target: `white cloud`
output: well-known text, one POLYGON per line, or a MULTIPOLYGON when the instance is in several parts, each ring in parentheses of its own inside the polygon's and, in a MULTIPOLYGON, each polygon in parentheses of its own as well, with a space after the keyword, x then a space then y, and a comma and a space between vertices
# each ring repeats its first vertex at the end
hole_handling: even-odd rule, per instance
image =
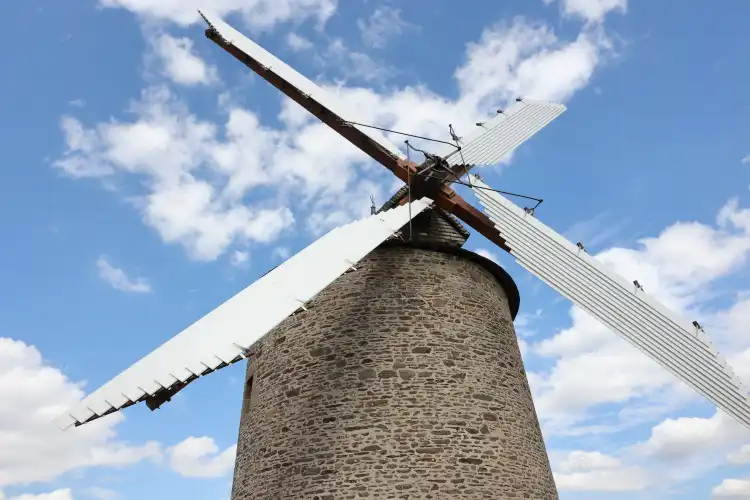
POLYGON ((496 253, 484 248, 480 248, 474 250, 475 253, 495 263, 499 264, 499 259, 496 253))
MULTIPOLYGON (((530 376, 535 394, 535 404, 548 432, 578 433, 587 430, 586 426, 576 429, 576 424, 606 417, 616 427, 655 419, 665 412, 676 409, 697 398, 693 392, 644 355, 578 308, 573 307, 570 312, 572 325, 553 336, 532 346, 538 354, 556 358, 554 366, 547 372, 530 376), (614 415, 598 407, 607 403, 628 403, 625 408, 614 415)), ((640 240, 637 249, 613 248, 596 255, 598 259, 628 279, 637 279, 647 291, 671 308, 703 323, 721 325, 716 339, 722 344, 722 352, 730 358, 748 346, 732 344, 724 339, 740 342, 743 322, 750 307, 742 302, 719 314, 707 308, 705 302, 713 298, 711 286, 715 281, 741 267, 750 253, 750 210, 739 208, 736 200, 730 200, 718 213, 715 225, 679 222, 668 227, 658 236, 640 240)))
POLYGON ((226 475, 233 469, 236 452, 236 445, 232 445, 221 452, 212 438, 206 437, 189 437, 168 450, 170 467, 183 477, 220 477, 226 475))
POLYGON ((742 158, 741 163, 746 164, 750 164, 750 155, 746 156, 747 157, 742 158))
POLYGON ((74 155, 67 154, 61 158, 55 161, 54 166, 72 178, 101 177, 113 173, 113 169, 109 166, 100 163, 95 161, 90 161, 85 157, 92 154, 95 147, 97 139, 96 135, 93 131, 84 129, 81 123, 77 120, 67 116, 61 118, 60 125, 66 140, 68 151, 74 151, 78 153, 74 155))
POLYGON ((750 463, 750 444, 748 444, 743 446, 738 450, 729 454, 727 458, 727 463, 734 465, 740 465, 750 463))
POLYGON ((280 23, 290 21, 301 21, 311 18, 317 20, 321 26, 336 10, 337 0, 99 0, 99 6, 126 9, 149 21, 171 22, 182 26, 190 25, 201 21, 198 12, 199 7, 209 9, 222 17, 232 14, 239 14, 248 26, 261 30, 270 29, 280 23))
POLYGON ((712 490, 712 498, 721 499, 725 499, 729 498, 734 499, 745 499, 750 498, 750 478, 748 479, 726 479, 712 490))
POLYGON ((140 277, 136 278, 132 278, 127 275, 125 271, 110 264, 104 256, 100 256, 96 262, 100 278, 110 284, 114 289, 127 292, 140 293, 150 293, 152 290, 151 286, 145 278, 140 277))
POLYGON ((71 382, 57 369, 45 363, 37 349, 20 341, 7 338, 0 338, 0 436, 0 487, 19 485, 52 480, 68 471, 92 467, 118 467, 136 463, 145 459, 159 459, 161 446, 156 442, 134 445, 117 440, 116 428, 124 417, 118 413, 86 425, 63 432, 53 425, 53 420, 62 412, 78 403, 84 395, 80 384, 71 382))
POLYGON ((290 32, 286 38, 286 43, 288 47, 295 51, 302 51, 311 49, 313 46, 312 42, 306 38, 294 32, 290 32))
POLYGON ((105 488, 98 486, 92 486, 85 489, 84 492, 85 495, 96 500, 116 500, 120 498, 120 494, 115 491, 105 488))
POLYGON ((75 100, 70 100, 68 103, 69 106, 79 108, 84 108, 86 104, 85 100, 83 99, 73 99, 75 100))
POLYGON ((609 243, 619 235, 624 230, 625 222, 612 221, 612 216, 606 212, 602 212, 587 220, 577 222, 567 229, 562 233, 567 239, 573 242, 581 242, 588 252, 605 244, 609 243))
POLYGON ((517 340, 519 348, 520 354, 521 352, 522 357, 525 357, 529 351, 529 346, 528 342, 524 339, 518 336, 517 340))
POLYGON ((233 266, 241 267, 247 264, 249 260, 249 253, 245 251, 238 251, 233 252, 230 261, 233 266))
POLYGON ((578 450, 569 453, 567 457, 560 463, 558 470, 564 473, 577 472, 595 469, 610 469, 621 465, 621 461, 617 458, 606 455, 599 452, 593 452, 578 450))
POLYGON ((558 489, 564 491, 587 491, 610 492, 641 491, 652 483, 652 479, 645 468, 634 466, 626 466, 617 458, 597 452, 581 451, 571 451, 567 456, 557 464, 553 464, 555 482, 558 489))
POLYGON ((353 81, 369 83, 382 83, 396 74, 396 70, 383 61, 373 59, 369 54, 350 49, 342 38, 337 38, 331 40, 325 50, 314 53, 314 62, 323 69, 329 72, 338 79, 340 84, 346 85, 353 81))
POLYGON ((727 309, 713 313, 706 322, 710 327, 712 335, 727 351, 728 362, 733 368, 737 376, 746 383, 750 383, 750 343, 745 336, 740 334, 750 322, 750 297, 745 294, 738 294, 734 304, 727 309))
POLYGON ((535 336, 537 333, 533 326, 542 316, 543 311, 541 309, 537 309, 534 313, 526 313, 522 312, 518 314, 514 321, 515 330, 518 336, 526 338, 535 336))
MULTIPOLYGON (((727 356, 728 364, 734 368, 735 373, 740 379, 746 383, 750 381, 750 348, 733 353, 727 356)), ((748 301, 744 301, 745 309, 749 306, 748 301)), ((736 330, 732 330, 733 333, 741 330, 737 329, 736 330)), ((748 323, 743 323, 743 329, 748 323)), ((739 340, 745 340, 740 337, 739 340)))
POLYGON ((400 10, 389 6, 384 6, 376 9, 368 19, 358 19, 357 24, 360 31, 363 42, 367 45, 373 47, 382 48, 391 40, 408 30, 416 31, 419 28, 407 22, 402 19, 400 10))
POLYGON ((110 177, 116 174, 129 174, 145 178, 146 192, 135 196, 134 204, 141 212, 146 223, 157 230, 165 242, 183 244, 193 258, 213 261, 234 241, 270 242, 295 221, 286 205, 247 207, 241 201, 248 188, 270 182, 261 160, 271 161, 278 142, 278 133, 261 128, 255 115, 241 109, 230 108, 224 131, 227 140, 218 139, 216 124, 199 120, 163 86, 144 91, 142 98, 130 108, 138 118, 132 122, 109 121, 87 130, 74 118, 63 118, 63 129, 67 137, 68 151, 54 166, 74 177, 110 177), (193 171, 208 163, 216 175, 228 177, 226 185, 221 187, 195 177, 193 171))
MULTIPOLYGON (((577 489, 583 491, 637 491, 647 488, 666 490, 675 485, 701 477, 708 471, 725 463, 740 464, 746 457, 747 445, 737 450, 738 444, 750 442, 750 432, 731 418, 717 410, 710 418, 683 417, 666 419, 654 426, 648 439, 620 450, 617 457, 595 452, 571 452, 564 460, 560 460, 560 452, 551 451, 550 457, 559 489, 577 489), (735 452, 727 455, 731 449, 735 452)), ((645 411, 647 422, 657 417, 658 413, 645 411)))
MULTIPOLYGON (((597 23, 602 22, 608 13, 614 11, 627 12, 628 0, 560 0, 563 13, 568 16, 577 16, 591 23, 597 23)), ((544 0, 544 4, 549 4, 556 0, 544 0)))
POLYGON ((274 258, 281 260, 285 260, 289 258, 291 254, 291 252, 288 248, 284 247, 277 247, 273 249, 272 254, 274 258))
MULTIPOLYGON (((685 461, 700 454, 700 461, 706 461, 709 454, 733 446, 743 441, 750 441, 750 432, 730 417, 717 410, 715 414, 709 418, 684 417, 675 419, 666 419, 652 429, 650 438, 646 442, 636 446, 636 451, 654 456, 665 461, 685 461)), ((726 455, 721 453, 722 461, 726 455)))
MULTIPOLYGON (((35 494, 24 494, 17 496, 10 497, 10 500, 74 500, 74 498, 71 489, 59 489, 49 493, 35 494)), ((2 499, 1 495, 0 499, 2 499)))
POLYGON ((160 34, 151 41, 154 54, 158 61, 163 75, 175 83, 188 86, 203 84, 207 85, 218 81, 218 75, 215 67, 207 65, 204 60, 195 54, 193 50, 193 41, 185 37, 176 38, 166 34, 160 34))
POLYGON ((168 243, 179 243, 185 246, 192 257, 198 260, 215 260, 235 240, 265 242, 273 241, 285 229, 293 224, 294 220, 292 213, 285 207, 251 210, 246 206, 217 199, 214 187, 205 181, 188 180, 172 186, 160 186, 153 192, 146 196, 143 205, 144 221, 158 230, 163 240, 168 243))
MULTIPOLYGON (((87 128, 73 117, 63 117, 61 124, 67 140, 67 151, 54 164, 57 169, 74 178, 99 178, 126 186, 131 175, 138 179, 134 202, 146 224, 157 230, 164 242, 182 244, 193 258, 212 261, 234 245, 273 241, 294 223, 293 208, 315 234, 368 213, 369 195, 384 199, 392 177, 383 168, 375 167, 365 155, 288 99, 282 99, 280 127, 263 125, 256 114, 222 99, 218 106, 227 119, 223 124, 200 119, 165 87, 151 87, 128 109, 136 118, 130 121, 110 120, 87 128), (271 195, 256 196, 257 188, 276 188, 271 195)), ((562 42, 547 26, 533 25, 517 18, 511 25, 498 25, 484 32, 480 41, 467 47, 466 60, 455 72, 460 92, 457 100, 446 99, 421 86, 392 89, 380 94, 368 88, 325 85, 352 109, 358 109, 358 121, 425 135, 445 136, 448 117, 460 133, 493 111, 494 107, 522 93, 536 98, 565 100, 584 87, 609 48, 605 37, 583 34, 571 42, 562 42)), ((139 0, 143 9, 157 8, 144 0, 139 0)), ((392 139, 400 145, 404 138, 396 136, 392 139)))
POLYGON ((467 63, 457 70, 456 74, 463 99, 479 108, 493 106, 521 95, 543 100, 566 101, 576 92, 588 84, 596 67, 601 63, 602 56, 611 51, 611 44, 602 32, 582 32, 574 41, 566 43, 559 40, 549 26, 541 24, 528 24, 522 19, 517 19, 510 25, 500 24, 483 32, 480 42, 469 44, 467 52, 467 63), (496 82, 504 82, 501 88, 496 82))

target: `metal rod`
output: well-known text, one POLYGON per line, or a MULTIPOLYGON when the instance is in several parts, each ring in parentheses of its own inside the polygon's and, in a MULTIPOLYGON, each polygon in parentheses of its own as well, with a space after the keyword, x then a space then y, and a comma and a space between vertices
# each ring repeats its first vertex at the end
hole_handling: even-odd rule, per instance
MULTIPOLYGON (((408 201, 409 223, 409 241, 413 240, 412 226, 411 203, 411 168, 409 168, 407 175, 407 189, 408 201)), ((410 145, 407 139, 405 143, 407 146, 407 161, 411 162, 410 161, 410 145)))

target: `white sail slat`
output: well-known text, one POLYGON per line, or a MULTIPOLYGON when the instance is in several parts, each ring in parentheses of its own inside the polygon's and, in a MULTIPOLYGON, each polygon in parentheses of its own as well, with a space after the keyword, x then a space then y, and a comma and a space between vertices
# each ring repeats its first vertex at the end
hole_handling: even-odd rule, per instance
POLYGON ((529 100, 525 99, 517 102, 492 119, 483 123, 459 141, 460 151, 448 145, 442 146, 437 154, 445 159, 451 165, 464 165, 471 166, 494 165, 554 120, 566 110, 566 106, 556 103, 529 100))
POLYGON ((56 419, 56 424, 63 429, 88 422, 144 398, 217 369, 241 358, 245 351, 269 331, 311 299, 408 222, 432 204, 428 198, 423 198, 408 205, 403 205, 334 229, 234 296, 89 395, 75 407, 56 419))
POLYGON ((712 344, 708 335, 611 270, 572 243, 475 177, 471 176, 473 190, 519 264, 636 347, 740 423, 750 429, 750 401, 743 385, 712 344))

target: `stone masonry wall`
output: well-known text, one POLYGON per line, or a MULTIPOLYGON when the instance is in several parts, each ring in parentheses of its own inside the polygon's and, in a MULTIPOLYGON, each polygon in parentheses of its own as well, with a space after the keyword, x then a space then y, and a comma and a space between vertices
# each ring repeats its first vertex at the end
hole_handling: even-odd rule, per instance
POLYGON ((478 264, 454 255, 399 246, 377 248, 354 272, 347 273, 317 297, 308 310, 289 318, 260 342, 257 361, 249 364, 232 495, 233 500, 268 499, 342 500, 347 499, 557 499, 556 492, 504 292, 491 273, 478 264))

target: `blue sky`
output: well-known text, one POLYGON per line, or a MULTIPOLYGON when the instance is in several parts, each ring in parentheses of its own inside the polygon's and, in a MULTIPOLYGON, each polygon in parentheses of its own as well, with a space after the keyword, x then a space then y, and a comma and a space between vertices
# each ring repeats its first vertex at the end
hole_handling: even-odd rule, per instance
MULTIPOLYGON (((504 162, 481 173, 495 187, 545 198, 537 217, 589 250, 677 310, 701 320, 740 374, 750 381, 750 291, 747 258, 750 253, 750 74, 746 62, 748 4, 713 6, 706 2, 628 2, 624 0, 571 0, 483 2, 409 1, 264 0, 184 2, 173 0, 76 0, 64 3, 32 1, 8 5, 0 105, 5 169, 0 191, 2 227, 0 321, 0 498, 34 500, 163 498, 228 498, 240 403, 242 368, 236 365, 193 385, 155 413, 139 406, 75 431, 61 433, 48 424, 52 417, 333 226, 367 213, 371 193, 381 203, 398 187, 391 175, 299 110, 204 37, 196 7, 213 7, 234 25, 306 75, 338 90, 341 99, 362 111, 362 120, 415 133, 446 136, 448 122, 463 130, 517 96, 564 101, 569 110, 504 162)), ((466 246, 496 258, 516 279, 522 295, 518 331, 561 498, 747 498, 750 494, 750 436, 621 341, 560 299, 476 234, 466 246)))

